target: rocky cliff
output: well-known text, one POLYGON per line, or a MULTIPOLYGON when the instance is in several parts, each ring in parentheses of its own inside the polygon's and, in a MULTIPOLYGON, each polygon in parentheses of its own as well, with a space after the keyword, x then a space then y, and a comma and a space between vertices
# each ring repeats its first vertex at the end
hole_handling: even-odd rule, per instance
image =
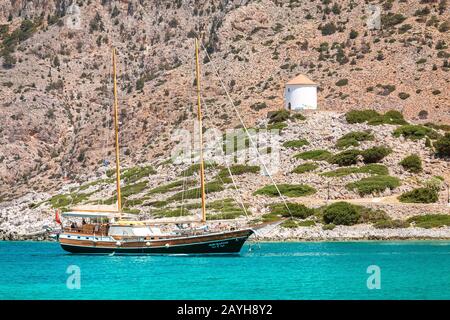
POLYGON ((117 47, 119 54, 119 85, 122 157, 125 165, 129 166, 149 161, 156 156, 168 155, 173 146, 170 136, 172 129, 190 126, 195 103, 193 37, 200 37, 206 51, 202 53, 202 88, 205 106, 205 125, 209 127, 230 128, 240 124, 225 94, 225 88, 249 126, 269 111, 282 107, 283 83, 301 72, 319 83, 319 108, 325 110, 346 110, 356 108, 368 108, 384 111, 390 109, 401 110, 409 120, 450 123, 448 80, 449 9, 446 0, 433 1, 415 0, 392 1, 316 0, 312 1, 278 0, 243 1, 219 0, 210 1, 86 0, 10 0, 0 3, 1 66, 0 71, 0 199, 9 199, 33 190, 39 192, 59 189, 64 184, 75 181, 80 173, 92 171, 104 160, 113 161, 113 139, 111 123, 112 90, 111 81, 111 46, 117 47), (380 12, 380 29, 369 30, 368 24, 376 23, 380 12), (377 10, 370 9, 367 4, 373 4, 377 10))

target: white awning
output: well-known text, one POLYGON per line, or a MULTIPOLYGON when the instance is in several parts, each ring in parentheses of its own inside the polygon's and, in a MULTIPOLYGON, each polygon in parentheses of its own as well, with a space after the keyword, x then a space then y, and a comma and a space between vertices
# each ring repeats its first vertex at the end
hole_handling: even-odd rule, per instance
POLYGON ((74 211, 71 211, 62 213, 63 218, 64 217, 72 217, 91 218, 111 218, 118 217, 120 213, 116 212, 100 212, 74 211))

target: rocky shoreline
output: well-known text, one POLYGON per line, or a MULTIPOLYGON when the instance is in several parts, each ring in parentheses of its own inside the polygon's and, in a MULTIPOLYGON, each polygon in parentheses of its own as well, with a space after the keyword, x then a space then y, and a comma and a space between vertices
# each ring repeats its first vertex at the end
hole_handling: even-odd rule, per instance
POLYGON ((377 229, 370 225, 356 225, 354 226, 337 226, 332 230, 323 230, 321 226, 307 227, 301 227, 293 229, 278 227, 269 231, 263 232, 256 237, 260 240, 267 241, 352 241, 383 240, 387 241, 392 240, 450 240, 450 227, 446 227, 431 229, 427 229, 414 227, 393 229, 377 229))

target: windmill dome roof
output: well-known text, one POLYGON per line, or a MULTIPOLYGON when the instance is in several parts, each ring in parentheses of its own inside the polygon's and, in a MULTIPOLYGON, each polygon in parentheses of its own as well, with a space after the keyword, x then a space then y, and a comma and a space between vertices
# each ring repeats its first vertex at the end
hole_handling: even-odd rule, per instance
POLYGON ((299 75, 293 78, 286 83, 288 85, 316 85, 318 84, 314 82, 304 75, 302 74, 299 75))

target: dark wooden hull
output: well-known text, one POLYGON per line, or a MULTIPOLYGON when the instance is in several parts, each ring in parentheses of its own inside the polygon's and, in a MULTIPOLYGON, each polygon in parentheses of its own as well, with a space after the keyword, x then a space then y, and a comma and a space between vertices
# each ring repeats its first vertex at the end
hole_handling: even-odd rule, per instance
POLYGON ((66 251, 77 254, 159 254, 215 254, 238 254, 246 240, 254 231, 250 229, 234 231, 192 237, 183 237, 154 241, 127 243, 127 245, 118 246, 110 244, 90 244, 85 242, 81 243, 72 242, 71 243, 60 241, 61 247, 66 251))

